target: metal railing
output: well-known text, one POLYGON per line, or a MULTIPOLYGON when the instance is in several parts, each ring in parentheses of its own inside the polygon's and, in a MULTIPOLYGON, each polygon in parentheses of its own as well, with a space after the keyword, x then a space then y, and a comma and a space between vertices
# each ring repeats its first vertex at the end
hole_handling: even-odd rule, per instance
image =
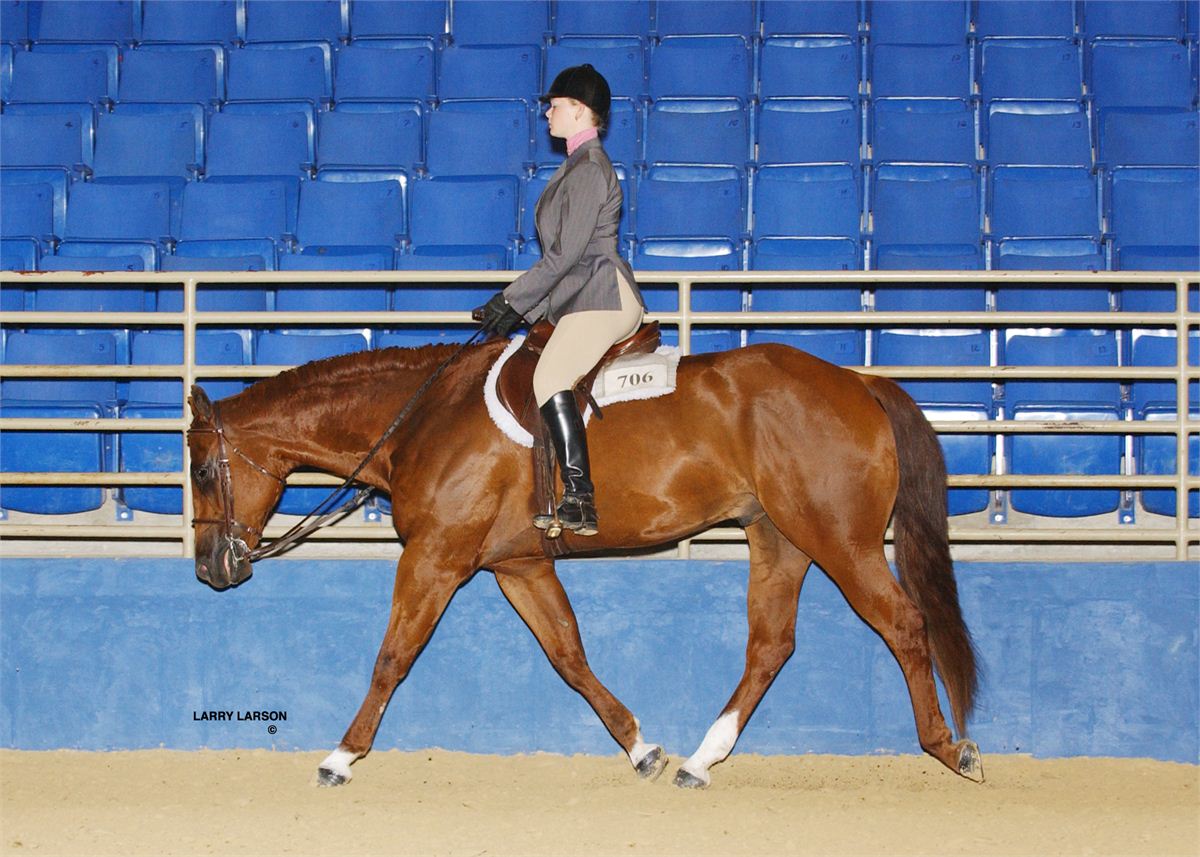
MULTIPOLYGON (((1172 547, 1175 558, 1186 559, 1200 541, 1200 527, 1188 515, 1189 493, 1200 489, 1200 478, 1190 475, 1189 438, 1200 434, 1200 422, 1189 413, 1188 384, 1200 377, 1200 368, 1188 364, 1189 335, 1200 327, 1200 313, 1188 311, 1200 274, 1188 272, 1149 273, 1003 272, 756 272, 638 273, 641 285, 668 284, 678 287, 678 311, 650 313, 667 328, 677 328, 681 351, 689 353, 693 329, 774 327, 862 329, 866 330, 943 328, 996 331, 1030 327, 1174 330, 1177 354, 1175 366, 1022 366, 1004 365, 972 366, 865 366, 853 368, 901 380, 942 379, 991 381, 1038 380, 1174 381, 1177 396, 1174 419, 1134 420, 1129 409, 1117 420, 932 420, 939 434, 987 434, 995 437, 999 446, 989 475, 951 475, 950 487, 985 489, 1001 499, 1007 491, 1026 488, 1117 489, 1128 498, 1141 489, 1174 489, 1175 515, 1148 522, 1133 515, 1101 521, 1050 519, 1013 520, 989 507, 988 515, 952 519, 951 539, 958 544, 1153 544, 1172 547), (1006 312, 876 311, 818 312, 700 312, 691 310, 694 287, 857 287, 868 291, 885 284, 925 284, 931 288, 970 285, 987 289, 1021 283, 1055 287, 1072 285, 1132 289, 1156 285, 1175 289, 1174 312, 1006 312), (1005 473, 1004 440, 1020 433, 1123 436, 1128 444, 1121 473, 1109 475, 1058 474, 1034 475, 1005 473), (1175 438, 1175 475, 1138 474, 1128 450, 1135 435, 1169 435, 1175 438)), ((182 287, 184 311, 111 313, 15 311, 0 313, 0 328, 77 327, 174 330, 183 332, 184 360, 176 365, 2 365, 2 378, 181 379, 185 392, 198 377, 249 379, 275 375, 285 366, 196 364, 196 328, 383 327, 469 324, 468 313, 459 311, 299 312, 201 312, 194 309, 200 285, 252 284, 266 289, 318 284, 405 284, 506 284, 520 272, 427 271, 421 272, 292 272, 41 274, 0 273, 0 287, 40 288, 54 284, 85 284, 98 287, 134 284, 149 288, 182 287)), ((153 523, 79 521, 72 516, 0 521, 0 539, 31 544, 47 540, 125 540, 135 547, 139 539, 174 542, 183 556, 191 556, 191 496, 183 490, 183 516, 153 516, 153 523)), ((0 476, 3 485, 140 486, 187 486, 187 443, 183 444, 183 469, 173 472, 4 472, 0 476)), ((188 417, 177 418, 0 418, 0 431, 186 432, 188 417)), ((389 524, 346 522, 327 530, 325 537, 367 542, 395 539, 389 524)), ((687 556, 692 541, 728 541, 743 538, 740 530, 720 526, 679 544, 679 556, 687 556)), ((297 473, 288 485, 333 485, 337 481, 321 474, 297 473)), ((267 535, 285 528, 272 522, 267 535)))

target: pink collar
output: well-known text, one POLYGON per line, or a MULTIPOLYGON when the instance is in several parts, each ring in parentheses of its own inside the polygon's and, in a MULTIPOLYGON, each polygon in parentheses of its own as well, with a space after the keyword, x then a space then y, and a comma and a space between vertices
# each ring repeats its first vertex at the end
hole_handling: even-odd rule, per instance
POLYGON ((598 138, 598 128, 593 126, 577 133, 566 140, 566 145, 568 156, 572 155, 584 142, 598 138))

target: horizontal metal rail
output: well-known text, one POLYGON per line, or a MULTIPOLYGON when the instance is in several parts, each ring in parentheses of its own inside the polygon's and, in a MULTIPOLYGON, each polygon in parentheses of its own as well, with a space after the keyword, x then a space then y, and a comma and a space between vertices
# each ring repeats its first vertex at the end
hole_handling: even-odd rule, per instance
MULTIPOLYGON (((638 272, 638 283, 676 285, 680 309, 647 316, 679 330, 680 350, 688 354, 692 329, 718 326, 748 329, 767 326, 886 328, 1010 329, 1023 327, 1175 330, 1177 364, 1163 367, 963 366, 885 366, 849 367, 890 378, 976 380, 1003 383, 1017 379, 1040 380, 1175 381, 1177 406, 1188 402, 1188 384, 1200 377, 1200 367, 1188 365, 1188 333, 1200 327, 1200 314, 1187 311, 1189 290, 1196 290, 1200 275, 1196 272, 779 272, 638 272), (1044 287, 1173 285, 1177 309, 1173 312, 999 312, 884 311, 826 312, 692 312, 692 292, 732 285, 822 287, 856 285, 870 293, 876 286, 919 283, 935 289, 968 284, 986 289, 1021 283, 1044 287)), ((295 272, 0 274, 0 285, 36 288, 57 284, 179 286, 185 295, 183 312, 89 313, 18 311, 0 313, 0 326, 22 328, 54 326, 172 329, 184 332, 184 358, 181 364, 121 366, 0 365, 2 378, 160 378, 180 380, 187 389, 198 378, 258 378, 273 375, 289 366, 196 365, 195 331, 218 326, 252 328, 299 326, 313 328, 469 324, 469 314, 459 311, 407 312, 198 312, 194 306, 197 287, 252 283, 264 287, 340 283, 369 284, 494 284, 500 287, 519 276, 519 271, 427 271, 419 272, 295 272)), ((946 434, 987 434, 1000 439, 1017 434, 1172 435, 1176 438, 1176 475, 1125 473, 1107 475, 999 473, 949 476, 949 487, 997 490, 1027 488, 1175 489, 1176 495, 1174 526, 1095 527, 1053 526, 1049 519, 1035 525, 951 526, 951 538, 957 542, 1009 544, 1053 542, 1101 544, 1115 542, 1174 544, 1177 558, 1187 558, 1190 545, 1200 541, 1197 524, 1188 519, 1188 492, 1200 489, 1200 478, 1189 475, 1189 438, 1200 432, 1200 423, 1182 406, 1174 419, 1054 420, 1029 419, 931 420, 936 431, 946 434)), ((185 489, 183 514, 149 525, 14 521, 0 522, 0 539, 175 540, 184 556, 191 555, 191 496, 185 489)), ((13 472, 0 474, 2 484, 121 487, 131 485, 186 487, 190 465, 186 443, 181 471, 100 473, 13 472)), ((46 431, 155 432, 184 433, 188 418, 10 418, 0 418, 0 432, 46 431)), ((387 524, 342 523, 317 539, 388 540, 395 538, 387 524)), ((716 528, 680 543, 682 556, 692 541, 739 541, 744 537, 739 529, 716 528)), ((335 485, 338 480, 321 473, 296 473, 287 482, 293 485, 335 485)), ((268 535, 285 527, 269 524, 268 535)))

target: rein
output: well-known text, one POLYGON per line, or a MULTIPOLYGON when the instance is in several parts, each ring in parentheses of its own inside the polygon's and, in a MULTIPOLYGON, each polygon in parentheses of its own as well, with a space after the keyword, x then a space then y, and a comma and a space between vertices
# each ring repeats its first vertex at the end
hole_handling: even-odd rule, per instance
POLYGON ((227 446, 261 473, 284 485, 286 480, 271 472, 227 440, 219 409, 219 402, 213 405, 213 428, 190 428, 188 433, 216 433, 218 440, 218 465, 222 518, 193 518, 192 525, 200 523, 220 524, 223 528, 222 534, 236 562, 252 561, 277 555, 333 519, 350 512, 362 505, 373 490, 370 486, 359 487, 347 502, 333 509, 326 509, 338 495, 353 484, 358 476, 410 414, 418 400, 453 362, 485 331, 481 328, 453 352, 416 390, 400 412, 351 473, 301 520, 282 535, 268 543, 249 549, 243 539, 235 536, 234 527, 247 534, 263 537, 262 531, 238 522, 234 512, 234 498, 227 446))

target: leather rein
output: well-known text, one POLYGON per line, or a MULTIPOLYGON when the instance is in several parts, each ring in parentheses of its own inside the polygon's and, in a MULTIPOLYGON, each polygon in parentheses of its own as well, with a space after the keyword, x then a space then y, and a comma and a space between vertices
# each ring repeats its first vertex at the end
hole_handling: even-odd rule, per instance
POLYGON ((348 477, 300 521, 278 538, 250 549, 243 538, 248 535, 264 538, 263 530, 238 522, 235 515, 229 449, 258 471, 282 485, 286 485, 286 480, 267 469, 228 440, 220 413, 219 402, 213 404, 212 427, 189 428, 187 433, 214 433, 219 445, 217 465, 221 518, 192 518, 193 529, 197 524, 216 524, 222 526, 221 537, 226 543, 235 562, 254 561, 279 554, 330 521, 354 510, 365 502, 373 490, 370 486, 361 486, 347 502, 335 508, 328 508, 339 494, 351 486, 359 475, 408 416, 419 399, 454 360, 485 331, 480 329, 461 345, 417 389, 397 416, 348 477))

